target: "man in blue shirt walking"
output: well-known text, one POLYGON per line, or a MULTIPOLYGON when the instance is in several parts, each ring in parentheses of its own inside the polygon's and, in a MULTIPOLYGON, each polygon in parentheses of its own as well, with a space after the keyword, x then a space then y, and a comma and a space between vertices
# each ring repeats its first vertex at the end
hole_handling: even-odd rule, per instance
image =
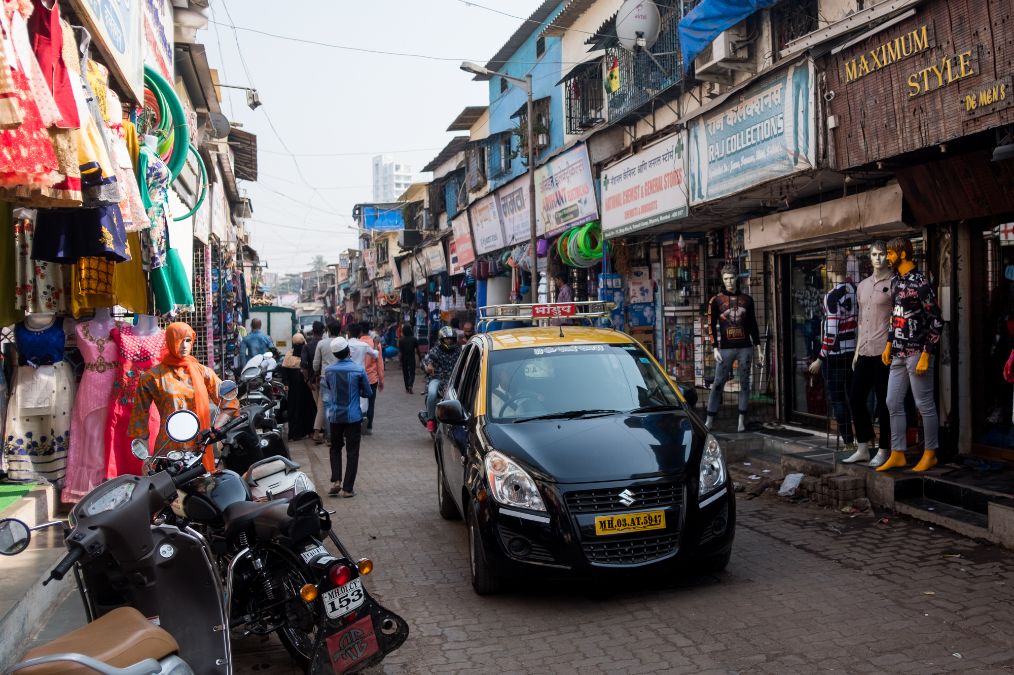
POLYGON ((256 317, 250 322, 251 332, 242 340, 243 358, 244 365, 256 355, 264 353, 275 348, 273 341, 270 337, 261 332, 262 321, 256 317))
POLYGON ((321 383, 321 394, 330 428, 330 440, 331 486, 328 496, 355 497, 354 486, 358 465, 363 416, 359 398, 370 398, 373 394, 365 369, 352 360, 348 342, 345 337, 332 338, 330 347, 338 361, 325 368, 321 383), (344 445, 347 456, 347 467, 342 481, 342 449, 344 445))

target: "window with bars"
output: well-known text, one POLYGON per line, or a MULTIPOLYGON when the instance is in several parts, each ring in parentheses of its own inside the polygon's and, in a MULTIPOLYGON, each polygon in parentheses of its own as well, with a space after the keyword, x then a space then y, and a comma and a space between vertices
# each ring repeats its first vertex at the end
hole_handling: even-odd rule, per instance
POLYGON ((567 134, 579 134, 605 121, 605 94, 602 82, 601 59, 585 65, 577 74, 564 83, 566 119, 567 134))
POLYGON ((819 29, 819 7, 818 0, 796 0, 792 2, 781 2, 771 10, 771 17, 772 29, 776 48, 780 53, 788 43, 819 29))
MULTIPOLYGON (((549 146, 550 140, 550 97, 545 97, 533 101, 533 112, 535 119, 533 130, 536 152, 540 151, 549 146)), ((527 102, 514 115, 518 120, 518 127, 516 132, 519 136, 518 155, 527 159, 527 129, 528 123, 527 102)))

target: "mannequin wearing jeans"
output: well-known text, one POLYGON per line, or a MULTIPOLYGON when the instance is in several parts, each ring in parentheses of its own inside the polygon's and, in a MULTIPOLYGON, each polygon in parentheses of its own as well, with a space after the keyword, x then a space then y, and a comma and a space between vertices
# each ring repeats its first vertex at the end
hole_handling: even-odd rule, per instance
POLYGON ((869 461, 869 466, 878 467, 886 461, 890 450, 890 415, 886 404, 889 372, 889 367, 884 365, 881 358, 882 348, 888 336, 893 306, 891 291, 891 282, 893 271, 887 262, 887 244, 883 241, 876 241, 871 244, 869 255, 874 272, 859 284, 857 293, 858 299, 858 341, 853 363, 853 381, 849 396, 850 406, 853 416, 857 449, 854 454, 842 461, 848 463, 869 461), (875 457, 870 461, 870 446, 875 439, 873 423, 868 407, 869 396, 872 391, 876 397, 876 412, 880 425, 879 449, 875 457))
POLYGON ((841 254, 828 255, 826 271, 834 286, 823 298, 824 320, 820 353, 808 368, 811 374, 823 373, 826 396, 832 407, 839 433, 845 445, 845 451, 851 456, 856 450, 852 425, 852 418, 848 401, 848 393, 852 385, 852 362, 856 346, 857 314, 855 285, 845 280, 845 260, 841 254))
POLYGON ((891 326, 887 343, 882 354, 883 363, 890 366, 887 400, 891 418, 892 452, 887 461, 875 470, 882 471, 905 466, 906 430, 905 398, 910 386, 922 419, 925 443, 924 455, 912 471, 921 472, 932 468, 937 462, 939 422, 936 407, 931 353, 940 341, 943 325, 935 293, 924 274, 915 268, 911 241, 897 237, 888 243, 887 261, 898 274, 892 284, 893 309, 891 326))
POLYGON ((708 327, 716 362, 716 374, 708 401, 706 427, 711 429, 721 403, 725 384, 732 376, 733 364, 737 362, 740 387, 738 406, 738 431, 745 432, 750 392, 750 381, 755 348, 759 354, 760 338, 752 297, 738 290, 739 276, 735 266, 727 265, 722 268, 723 289, 710 300, 708 306, 708 327))

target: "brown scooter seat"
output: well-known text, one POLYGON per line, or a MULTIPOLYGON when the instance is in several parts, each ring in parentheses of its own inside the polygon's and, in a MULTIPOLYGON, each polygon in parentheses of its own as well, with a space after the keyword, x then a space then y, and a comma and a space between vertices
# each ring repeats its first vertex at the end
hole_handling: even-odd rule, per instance
MULTIPOLYGON (((137 610, 132 607, 119 607, 92 622, 44 645, 31 650, 24 656, 23 660, 63 653, 76 653, 88 656, 115 667, 123 668, 149 658, 161 659, 179 651, 178 643, 167 631, 151 623, 137 610)), ((94 675, 94 670, 67 660, 22 669, 18 674, 43 675, 94 675)))

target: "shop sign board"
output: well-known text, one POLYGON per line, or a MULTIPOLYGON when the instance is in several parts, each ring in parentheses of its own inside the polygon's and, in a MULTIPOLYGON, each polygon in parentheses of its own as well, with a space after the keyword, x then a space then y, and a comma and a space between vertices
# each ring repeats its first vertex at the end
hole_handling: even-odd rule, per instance
POLYGON ((686 132, 680 132, 603 170, 601 175, 602 227, 605 237, 613 237, 626 234, 662 223, 684 217, 688 214, 688 195, 686 187, 686 132))
MULTIPOLYGON (((529 197, 529 183, 526 175, 511 182, 497 190, 496 195, 505 238, 504 245, 511 246, 531 241, 531 208, 529 197)), ((541 235, 541 222, 537 222, 537 232, 541 235)))
POLYGON ((474 261, 475 257, 467 213, 463 213, 452 220, 452 236, 449 246, 449 273, 453 275, 462 273, 466 265, 474 261))
POLYGON ((374 205, 362 206, 361 215, 363 228, 372 231, 396 231, 405 229, 404 217, 401 208, 392 208, 374 205))
POLYGON ((499 211, 498 201, 495 194, 490 194, 478 200, 468 208, 474 242, 474 249, 477 254, 485 254, 505 247, 504 234, 499 211))
POLYGON ((438 243, 425 247, 422 252, 424 260, 426 273, 428 275, 433 275, 447 271, 444 252, 442 243, 438 243))
MULTIPOLYGON (((85 25, 111 72, 138 104, 143 100, 143 75, 144 53, 143 48, 144 18, 141 0, 71 0, 70 5, 85 25)), ((171 19, 168 30, 172 30, 171 19)))
POLYGON ((689 188, 691 204, 700 204, 736 193, 768 181, 813 168, 816 163, 816 142, 813 64, 806 60, 790 66, 748 88, 737 101, 699 117, 691 123, 689 137, 689 188))
POLYGON ((598 219, 598 209, 587 146, 581 144, 553 158, 535 170, 537 215, 541 223, 538 234, 552 237, 569 228, 578 226, 598 219))
POLYGON ((170 0, 142 0, 144 12, 144 63, 153 67, 171 83, 174 79, 174 33, 173 12, 170 0))
POLYGON ((376 250, 372 248, 366 248, 363 252, 363 260, 366 267, 368 279, 375 279, 377 276, 377 261, 376 250))

